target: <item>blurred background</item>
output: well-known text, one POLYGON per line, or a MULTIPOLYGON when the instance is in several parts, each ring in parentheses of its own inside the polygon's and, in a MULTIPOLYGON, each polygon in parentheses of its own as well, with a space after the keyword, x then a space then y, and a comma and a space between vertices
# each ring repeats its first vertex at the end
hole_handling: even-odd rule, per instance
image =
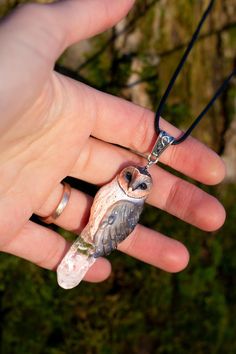
MULTIPOLYGON (((223 229, 212 233, 203 232, 182 222, 162 211, 147 207, 142 218, 143 223, 185 243, 190 250, 191 258, 188 268, 179 274, 168 274, 117 252, 109 256, 113 265, 112 276, 102 284, 82 283, 79 287, 66 292, 57 286, 55 274, 12 256, 0 254, 0 352, 4 354, 72 354, 76 353, 91 354, 118 354, 122 353, 139 354, 236 353, 236 251, 235 232, 236 210, 236 80, 235 78, 193 134, 219 153, 225 160, 228 171, 225 182, 216 187, 202 187, 220 199, 227 211, 227 219, 223 229)), ((128 17, 111 30, 90 40, 73 46, 57 61, 56 70, 99 89, 125 98, 155 110, 177 63, 209 0, 138 0, 128 17)), ((236 65, 236 0, 218 0, 184 69, 168 101, 164 115, 166 119, 182 129, 186 128, 208 101, 219 85, 236 65)), ((4 16, 22 1, 0 0, 0 15, 4 16)), ((70 237, 66 231, 58 230, 66 237, 70 237)), ((94 191, 93 187, 87 186, 89 191, 94 191)))

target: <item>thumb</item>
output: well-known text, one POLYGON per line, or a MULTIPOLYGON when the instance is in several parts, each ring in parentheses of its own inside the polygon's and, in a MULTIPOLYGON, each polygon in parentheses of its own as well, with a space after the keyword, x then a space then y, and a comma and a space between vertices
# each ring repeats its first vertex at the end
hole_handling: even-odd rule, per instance
POLYGON ((132 6, 135 0, 60 0, 49 4, 28 4, 21 6, 15 11, 12 14, 7 22, 8 28, 14 21, 14 30, 23 36, 24 42, 28 42, 31 47, 34 42, 37 47, 37 51, 47 56, 50 60, 55 61, 60 54, 70 45, 78 41, 92 36, 102 32, 111 27, 121 20, 128 12, 132 6))
POLYGON ((128 12, 134 3, 134 0, 64 0, 48 5, 52 10, 61 30, 61 36, 64 40, 64 48, 82 39, 88 38, 104 31, 119 22, 128 12))

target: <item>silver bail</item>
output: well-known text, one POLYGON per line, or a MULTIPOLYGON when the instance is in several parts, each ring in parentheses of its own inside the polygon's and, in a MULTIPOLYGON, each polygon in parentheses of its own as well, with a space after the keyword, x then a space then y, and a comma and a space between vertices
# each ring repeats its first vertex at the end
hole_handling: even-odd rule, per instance
POLYGON ((150 153, 148 157, 148 161, 147 168, 158 162, 160 156, 166 149, 169 146, 175 141, 175 138, 171 136, 167 133, 165 131, 161 130, 159 134, 158 138, 151 153, 150 153))

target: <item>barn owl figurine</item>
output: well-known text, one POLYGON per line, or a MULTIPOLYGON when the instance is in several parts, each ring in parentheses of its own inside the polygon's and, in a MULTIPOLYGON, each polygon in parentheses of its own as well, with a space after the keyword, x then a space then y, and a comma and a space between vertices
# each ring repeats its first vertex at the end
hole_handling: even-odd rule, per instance
POLYGON ((144 205, 145 200, 148 196, 152 186, 152 180, 151 176, 145 167, 138 167, 130 166, 125 168, 109 183, 101 188, 96 195, 91 210, 89 221, 88 223, 62 260, 57 269, 58 284, 65 289, 70 289, 78 285, 88 270, 98 257, 110 254, 112 250, 116 249, 118 244, 124 240, 133 230, 137 224, 144 205))

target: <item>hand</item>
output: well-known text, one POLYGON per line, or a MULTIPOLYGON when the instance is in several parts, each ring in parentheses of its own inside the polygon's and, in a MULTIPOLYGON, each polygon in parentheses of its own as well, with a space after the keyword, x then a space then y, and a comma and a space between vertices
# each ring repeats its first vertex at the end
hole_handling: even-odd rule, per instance
MULTIPOLYGON (((107 29, 124 17, 134 2, 133 0, 67 0, 45 5, 27 5, 19 8, 2 21, 0 28, 0 43, 2 50, 0 62, 0 100, 1 114, 0 131, 1 135, 0 144, 1 153, 0 160, 0 249, 4 252, 10 253, 29 260, 45 268, 54 269, 62 258, 69 246, 65 239, 55 232, 28 220, 33 213, 42 216, 49 215, 58 203, 62 192, 61 182, 67 175, 101 185, 111 180, 124 164, 131 163, 140 165, 144 163, 141 158, 125 149, 112 145, 117 144, 142 152, 149 152, 156 138, 153 129, 153 113, 124 100, 95 90, 85 85, 70 79, 53 71, 55 61, 65 48, 77 41, 94 35, 107 29)), ((224 209, 216 199, 193 185, 155 166, 151 171, 154 181, 154 186, 148 203, 164 210, 204 230, 211 231, 217 229, 223 224, 225 216, 224 209)), ((184 245, 159 233, 139 225, 135 230, 119 247, 121 251, 155 266, 170 272, 180 271, 187 265, 189 256, 184 245)), ((225 173, 224 164, 215 153, 193 138, 190 138, 181 145, 168 148, 162 157, 162 162, 185 174, 205 184, 216 184, 222 180, 225 173)), ((86 223, 92 201, 90 197, 79 191, 72 189, 71 197, 66 208, 57 220, 57 224, 66 229, 80 231, 86 223)), ((89 281, 101 281, 110 274, 110 263, 104 259, 99 259, 85 277, 89 281)), ((179 136, 179 131, 162 119, 162 129, 175 136, 179 136)))

